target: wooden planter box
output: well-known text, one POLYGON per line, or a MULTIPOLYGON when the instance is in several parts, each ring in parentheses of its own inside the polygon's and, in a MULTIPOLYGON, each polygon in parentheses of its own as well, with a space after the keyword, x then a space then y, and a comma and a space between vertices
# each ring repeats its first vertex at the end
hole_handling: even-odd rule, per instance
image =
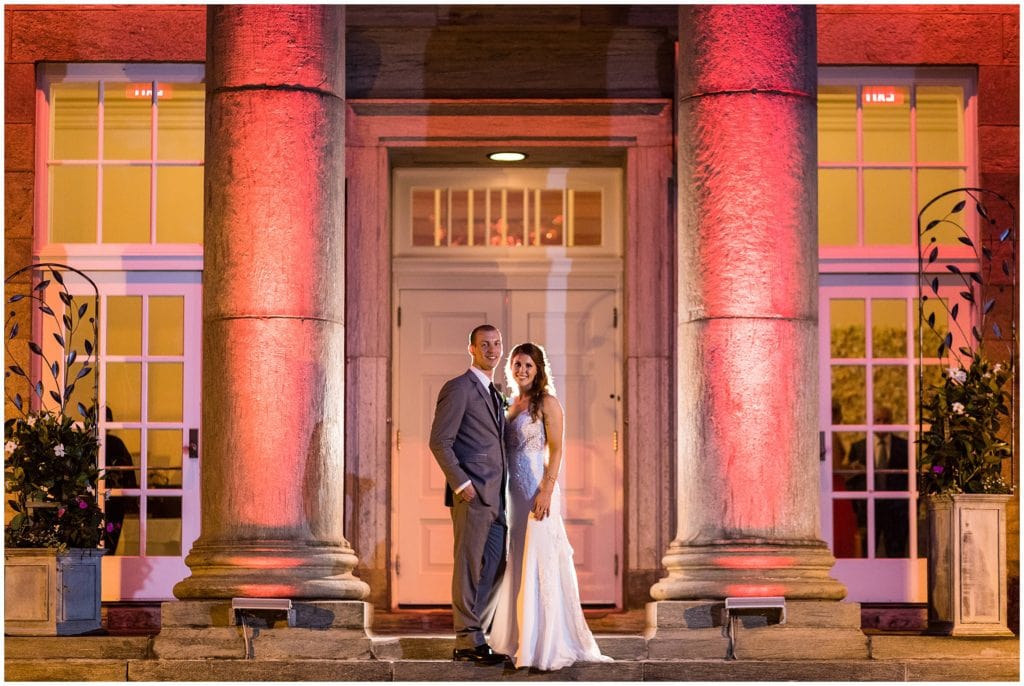
POLYGON ((958 636, 1013 636, 1007 627, 1006 507, 1011 495, 961 494, 948 496, 930 496, 927 501, 929 545, 928 568, 928 632, 958 636))
POLYGON ((5 634, 17 636, 75 635, 101 628, 101 573, 102 549, 74 549, 58 554, 55 549, 36 549, 6 548, 5 553, 5 634))

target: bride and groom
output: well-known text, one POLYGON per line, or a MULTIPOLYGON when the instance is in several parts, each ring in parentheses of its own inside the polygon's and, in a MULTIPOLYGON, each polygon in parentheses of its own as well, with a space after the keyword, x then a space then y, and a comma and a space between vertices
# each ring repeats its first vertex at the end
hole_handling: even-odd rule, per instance
POLYGON ((579 661, 611 661, 602 655, 585 621, 579 599, 578 584, 561 513, 562 497, 556 480, 562 459, 563 411, 554 393, 549 366, 542 347, 527 342, 513 348, 507 366, 509 381, 517 387, 506 413, 505 400, 494 386, 493 377, 503 354, 500 330, 487 324, 475 328, 468 339, 472 364, 467 372, 448 381, 438 394, 429 445, 446 478, 445 504, 450 507, 454 533, 454 560, 452 599, 456 660, 496 665, 510 659, 517 668, 559 669, 579 661), (490 643, 485 639, 490 627, 490 643))

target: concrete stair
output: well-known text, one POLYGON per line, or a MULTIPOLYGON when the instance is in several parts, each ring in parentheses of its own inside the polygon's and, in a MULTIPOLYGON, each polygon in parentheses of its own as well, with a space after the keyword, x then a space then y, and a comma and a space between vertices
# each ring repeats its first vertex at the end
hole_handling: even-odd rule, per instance
POLYGON ((616 659, 613 663, 578 664, 552 673, 501 666, 488 667, 451 661, 452 635, 374 635, 370 659, 155 659, 150 636, 10 637, 5 638, 5 681, 537 681, 1015 681, 1019 679, 1019 643, 1017 637, 973 639, 917 635, 868 635, 869 658, 856 660, 788 659, 688 659, 683 655, 652 660, 644 636, 597 634, 602 651, 616 659))

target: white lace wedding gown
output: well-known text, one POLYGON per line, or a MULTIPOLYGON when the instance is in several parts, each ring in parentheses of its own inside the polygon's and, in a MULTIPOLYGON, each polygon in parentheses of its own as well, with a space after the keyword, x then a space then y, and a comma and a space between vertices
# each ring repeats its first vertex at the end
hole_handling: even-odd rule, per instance
POLYGON ((497 607, 489 641, 494 650, 512 657, 517 668, 528 667, 544 670, 556 670, 579 661, 592 662, 612 660, 602 655, 585 621, 580 603, 577 579, 573 562, 573 551, 567 538, 562 517, 562 497, 559 485, 554 486, 549 516, 539 522, 531 514, 533 500, 543 475, 546 457, 544 424, 541 420, 533 421, 527 410, 513 419, 506 428, 506 452, 509 467, 508 514, 510 543, 506 571, 498 591, 497 607))

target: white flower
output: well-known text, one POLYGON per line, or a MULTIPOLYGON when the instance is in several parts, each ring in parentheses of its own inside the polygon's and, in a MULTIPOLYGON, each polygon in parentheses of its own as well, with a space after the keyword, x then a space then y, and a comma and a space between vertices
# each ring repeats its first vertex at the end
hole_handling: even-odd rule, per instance
POLYGON ((65 448, 62 444, 58 444, 54 449, 54 454, 59 457, 63 457, 66 452, 65 448))
POLYGON ((953 412, 958 415, 963 415, 965 409, 964 405, 958 402, 954 402, 951 407, 953 412))
POLYGON ((958 368, 950 367, 948 371, 948 375, 950 379, 957 383, 964 383, 967 378, 967 374, 965 370, 958 368))
POLYGON ((29 426, 33 426, 36 422, 36 416, 34 415, 29 415, 26 420, 26 422, 29 426))
POLYGON ((5 455, 10 456, 15 451, 17 447, 17 443, 13 441, 7 441, 5 444, 5 455))
POLYGON ((1001 363, 998 363, 993 366, 992 371, 994 373, 999 373, 1002 369, 1003 368, 1001 363))

